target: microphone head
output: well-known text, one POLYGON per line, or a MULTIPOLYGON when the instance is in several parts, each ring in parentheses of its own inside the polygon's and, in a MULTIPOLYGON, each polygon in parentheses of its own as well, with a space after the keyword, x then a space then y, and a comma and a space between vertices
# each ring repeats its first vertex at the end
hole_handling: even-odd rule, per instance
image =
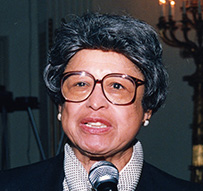
POLYGON ((92 185, 94 189, 99 190, 105 190, 103 189, 99 189, 99 187, 106 187, 106 185, 111 187, 115 187, 114 191, 115 190, 117 190, 117 186, 119 177, 119 173, 117 168, 111 163, 107 161, 99 161, 92 165, 92 166, 89 173, 89 180, 92 185))

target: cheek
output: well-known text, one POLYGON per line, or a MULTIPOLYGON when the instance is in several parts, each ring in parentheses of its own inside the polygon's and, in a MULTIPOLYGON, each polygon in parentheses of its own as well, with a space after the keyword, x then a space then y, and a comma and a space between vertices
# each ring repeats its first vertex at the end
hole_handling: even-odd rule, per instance
POLYGON ((133 108, 131 108, 131 112, 132 111, 129 115, 131 116, 132 122, 133 123, 135 124, 133 125, 139 126, 139 129, 142 124, 143 119, 144 117, 144 113, 141 100, 139 100, 137 104, 135 103, 133 108))
POLYGON ((133 130, 134 132, 138 131, 142 123, 143 117, 144 116, 143 109, 140 103, 139 106, 135 104, 128 106, 124 106, 127 107, 117 115, 118 123, 118 124, 122 130, 123 128, 125 129, 132 132, 133 130))
POLYGON ((71 128, 77 120, 77 116, 79 115, 79 109, 78 104, 68 103, 67 102, 65 103, 64 104, 62 108, 62 118, 61 123, 62 121, 62 126, 65 132, 68 130, 72 129, 71 128))
POLYGON ((67 118, 68 117, 70 118, 78 116, 76 115, 80 113, 79 112, 81 109, 81 104, 79 103, 75 104, 77 103, 65 102, 63 106, 62 107, 62 112, 61 112, 63 117, 67 118))

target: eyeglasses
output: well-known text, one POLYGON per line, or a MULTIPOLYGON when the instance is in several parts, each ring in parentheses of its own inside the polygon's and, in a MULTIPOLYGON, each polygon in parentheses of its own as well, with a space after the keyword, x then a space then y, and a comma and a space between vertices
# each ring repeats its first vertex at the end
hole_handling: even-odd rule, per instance
POLYGON ((136 91, 137 87, 144 84, 145 82, 143 81, 128 75, 124 74, 116 73, 112 73, 108 74, 101 79, 102 80, 95 79, 93 75, 87 72, 83 71, 73 71, 75 72, 70 72, 64 73, 61 82, 61 92, 66 101, 72 102, 76 102, 76 103, 84 101, 89 98, 89 97, 92 93, 97 83, 100 83, 102 88, 103 93, 106 99, 111 103, 115 105, 127 105, 133 103, 135 99, 136 95, 136 91))

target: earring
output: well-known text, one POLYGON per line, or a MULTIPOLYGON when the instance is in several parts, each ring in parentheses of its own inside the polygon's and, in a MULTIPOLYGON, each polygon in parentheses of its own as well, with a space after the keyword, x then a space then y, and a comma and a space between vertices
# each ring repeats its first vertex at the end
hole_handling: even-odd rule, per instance
POLYGON ((147 118, 144 122, 143 126, 145 126, 145 127, 149 125, 149 123, 150 123, 148 119, 147 118))
POLYGON ((61 120, 61 113, 59 112, 57 116, 57 118, 60 122, 61 120))

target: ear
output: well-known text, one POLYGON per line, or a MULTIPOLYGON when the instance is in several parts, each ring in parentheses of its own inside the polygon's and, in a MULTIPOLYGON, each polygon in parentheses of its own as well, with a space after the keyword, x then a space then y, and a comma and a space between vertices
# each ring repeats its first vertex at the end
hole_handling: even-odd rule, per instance
POLYGON ((149 120, 151 118, 152 114, 152 110, 147 110, 144 114, 143 118, 143 122, 145 122, 145 120, 149 120))
POLYGON ((62 111, 62 106, 60 105, 58 105, 58 112, 61 113, 62 111))

